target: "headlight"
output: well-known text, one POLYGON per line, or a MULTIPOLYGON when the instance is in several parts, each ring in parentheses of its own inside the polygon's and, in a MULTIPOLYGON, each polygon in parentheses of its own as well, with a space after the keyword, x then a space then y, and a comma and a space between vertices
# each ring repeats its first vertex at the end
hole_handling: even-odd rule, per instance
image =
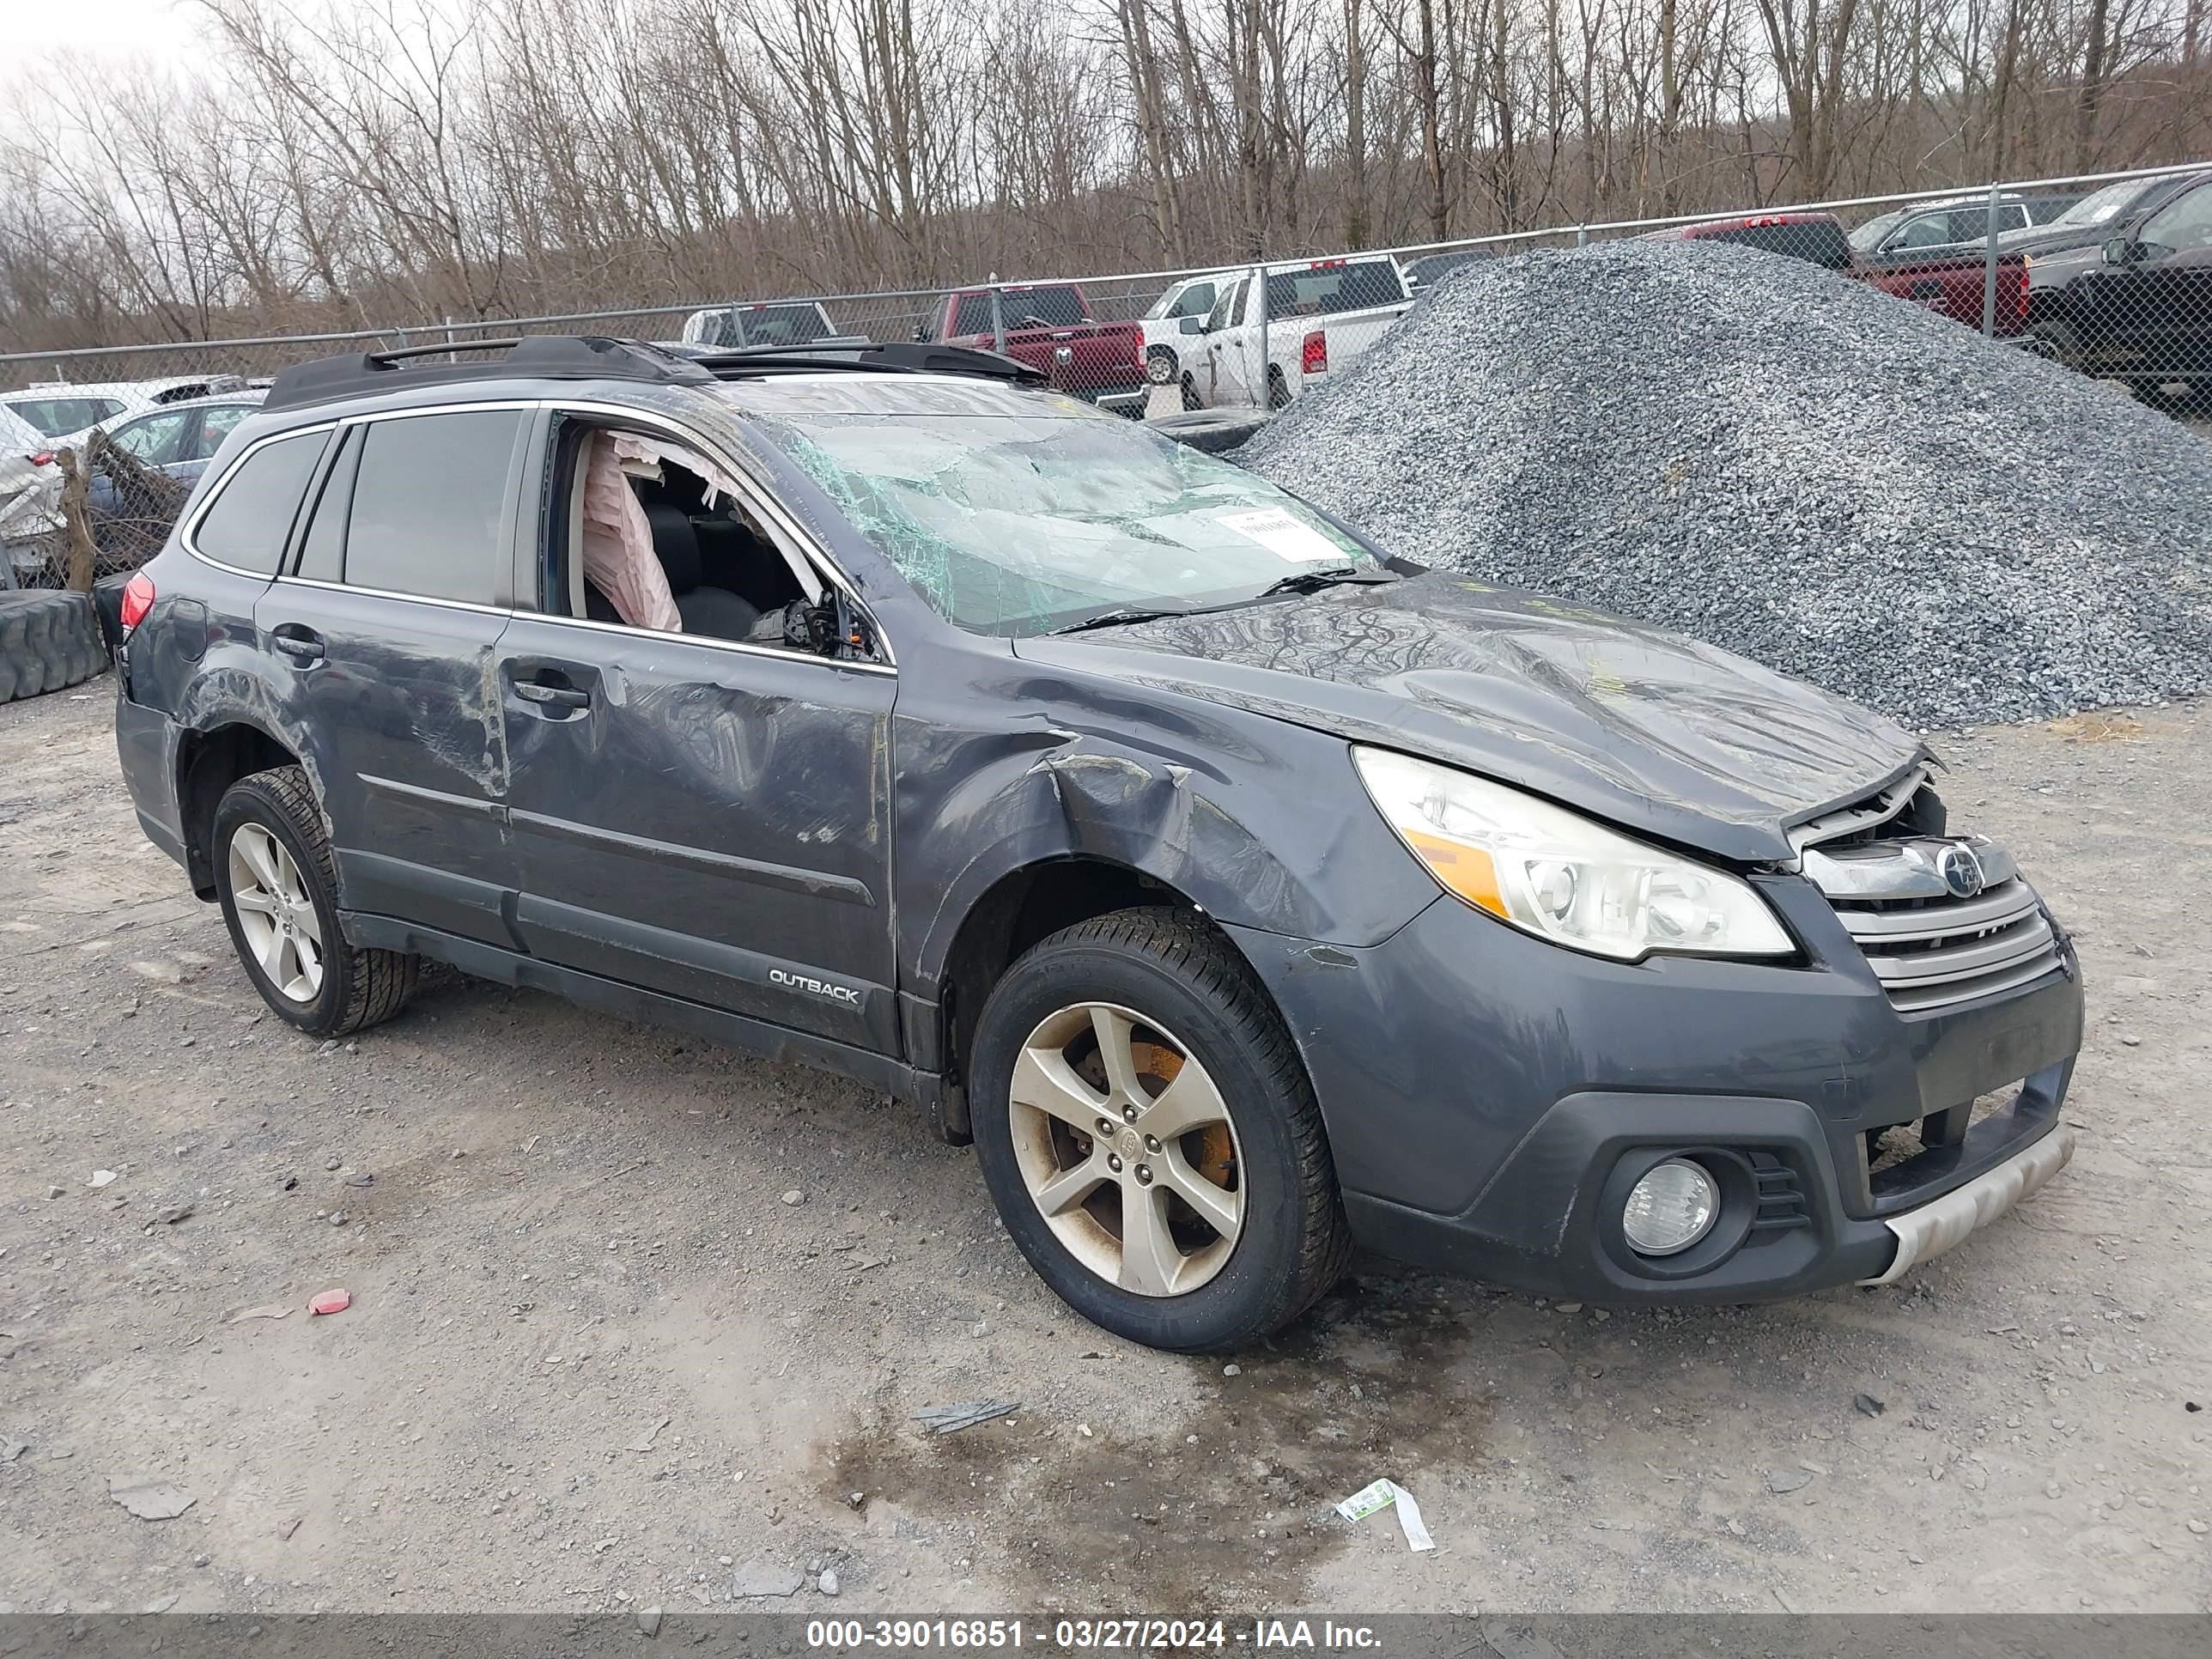
POLYGON ((1736 878, 1631 839, 1556 805, 1455 769, 1381 750, 1354 747, 1353 755, 1363 781, 1385 819, 1443 886, 1469 904, 1533 933, 1575 948, 1632 961, 1654 951, 1738 956, 1787 955, 1795 947, 1769 908, 1748 884, 1736 878))

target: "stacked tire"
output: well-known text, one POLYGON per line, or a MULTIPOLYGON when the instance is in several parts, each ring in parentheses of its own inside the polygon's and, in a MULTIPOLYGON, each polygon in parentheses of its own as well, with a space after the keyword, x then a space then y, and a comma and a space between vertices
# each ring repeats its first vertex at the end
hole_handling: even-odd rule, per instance
POLYGON ((92 595, 76 592, 47 590, 0 591, 0 702, 30 697, 80 684, 100 672, 108 661, 92 595))

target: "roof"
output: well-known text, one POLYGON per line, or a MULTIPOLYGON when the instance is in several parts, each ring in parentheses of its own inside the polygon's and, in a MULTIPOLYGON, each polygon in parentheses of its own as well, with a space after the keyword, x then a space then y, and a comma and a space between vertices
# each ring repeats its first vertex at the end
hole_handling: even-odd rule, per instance
POLYGON ((152 377, 141 380, 99 382, 45 381, 0 392, 0 398, 86 396, 115 397, 147 402, 157 400, 163 391, 180 386, 234 382, 241 387, 245 383, 241 376, 228 371, 212 371, 209 373, 152 377))
POLYGON ((110 431, 137 420, 173 412, 206 407, 237 404, 260 405, 267 395, 265 387, 242 386, 235 389, 209 393, 202 397, 176 399, 165 404, 131 408, 110 416, 98 423, 100 429, 110 431))
POLYGON ((605 337, 542 335, 335 356, 295 366, 277 375, 263 405, 270 411, 457 386, 489 386, 522 382, 629 382, 642 386, 707 387, 726 382, 793 374, 887 377, 921 374, 952 375, 1027 385, 1043 384, 1040 371, 993 352, 935 344, 824 342, 802 346, 757 347, 700 356, 681 355, 650 343, 605 337))

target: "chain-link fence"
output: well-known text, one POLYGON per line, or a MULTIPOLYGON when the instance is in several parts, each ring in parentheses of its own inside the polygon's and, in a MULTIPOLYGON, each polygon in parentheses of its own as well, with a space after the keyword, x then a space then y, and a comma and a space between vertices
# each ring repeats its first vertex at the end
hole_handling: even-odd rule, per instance
POLYGON ((1784 206, 1735 214, 1568 226, 1428 245, 1200 268, 1010 283, 992 276, 953 289, 735 299, 715 304, 415 325, 379 330, 0 356, 0 584, 66 580, 70 535, 59 449, 78 447, 83 527, 98 569, 127 568, 156 547, 192 478, 268 378, 287 365, 338 353, 450 343, 455 349, 515 332, 576 332, 653 340, 696 352, 817 349, 835 343, 929 341, 994 349, 1030 365, 1066 392, 1127 416, 1188 427, 1193 410, 1265 416, 1352 366, 1427 289, 1468 265, 1520 253, 1627 236, 1722 240, 1809 262, 2084 373, 2116 380, 2177 415, 2212 416, 2212 162, 2187 166, 1784 206), (95 422, 113 442, 85 441, 95 422))
MULTIPOLYGON (((136 431, 118 439, 96 428, 80 444, 62 448, 46 465, 54 476, 26 495, 19 515, 0 518, 9 531, 0 587, 90 589, 99 576, 135 569, 161 549, 191 488, 199 467, 185 462, 183 431, 201 427, 204 411, 186 405, 143 428, 142 446, 165 437, 167 450, 134 453, 127 446, 136 431)), ((202 465, 228 430, 208 434, 202 465)))

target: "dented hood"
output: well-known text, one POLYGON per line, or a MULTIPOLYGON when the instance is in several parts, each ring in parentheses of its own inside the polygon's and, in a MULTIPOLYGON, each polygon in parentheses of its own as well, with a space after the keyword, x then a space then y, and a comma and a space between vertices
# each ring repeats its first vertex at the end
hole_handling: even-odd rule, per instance
POLYGON ((1583 809, 1631 831, 1744 863, 1790 858, 1786 826, 1863 796, 1898 777, 1926 753, 1915 737, 1875 713, 1686 637, 1527 592, 1432 571, 1388 585, 1333 587, 1309 596, 1071 636, 1024 639, 1016 647, 1021 657, 1181 692, 1462 767, 1583 809))

